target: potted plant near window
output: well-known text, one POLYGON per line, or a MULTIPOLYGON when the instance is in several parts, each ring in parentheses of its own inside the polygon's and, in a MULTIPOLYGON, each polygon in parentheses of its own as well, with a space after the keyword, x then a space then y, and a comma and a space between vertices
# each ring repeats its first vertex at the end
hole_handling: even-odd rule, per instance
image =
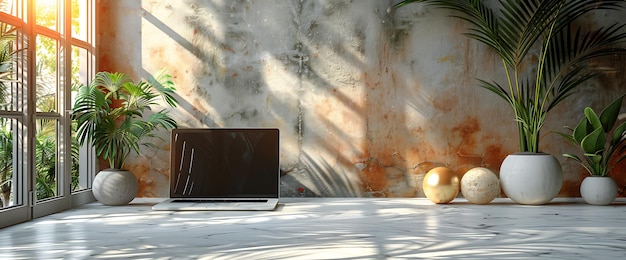
POLYGON ((422 2, 453 11, 453 16, 468 21, 470 28, 466 35, 487 45, 498 55, 502 62, 506 81, 502 83, 483 80, 479 80, 480 86, 494 93, 506 101, 512 109, 516 120, 519 134, 519 153, 509 155, 503 162, 500 169, 501 188, 509 198, 518 203, 534 205, 545 204, 558 195, 562 184, 561 165, 555 157, 549 154, 542 153, 539 147, 540 139, 540 131, 544 125, 547 113, 572 94, 575 89, 583 83, 601 73, 601 69, 591 65, 590 60, 619 53, 626 53, 626 49, 615 46, 626 39, 622 24, 615 24, 590 30, 585 23, 576 23, 578 18, 596 10, 615 10, 624 7, 625 2, 621 0, 531 0, 527 1, 509 0, 500 0, 498 4, 486 4, 482 1, 472 0, 407 0, 397 3, 396 8, 414 2, 422 2))
POLYGON ((159 98, 163 99, 170 107, 176 107, 177 101, 173 95, 175 89, 171 76, 162 72, 146 81, 133 82, 128 75, 121 73, 98 72, 90 84, 79 87, 73 109, 72 118, 77 121, 77 138, 80 144, 89 144, 93 146, 98 157, 108 161, 110 168, 99 172, 93 182, 93 193, 97 200, 107 205, 123 205, 128 203, 136 196, 137 188, 137 180, 134 174, 124 170, 124 164, 131 151, 139 153, 140 145, 154 146, 154 144, 141 142, 146 137, 158 137, 153 132, 158 128, 171 129, 177 127, 177 123, 170 116, 166 109, 144 116, 145 112, 151 110, 151 106, 156 105, 159 98))
POLYGON ((568 128, 571 133, 558 133, 571 143, 579 147, 583 154, 582 158, 574 154, 567 153, 562 155, 568 158, 573 159, 582 165, 590 175, 583 180, 580 189, 581 195, 584 201, 590 204, 597 205, 608 205, 614 200, 617 194, 617 186, 615 182, 609 175, 613 166, 626 159, 626 122, 621 123, 619 126, 615 127, 619 114, 624 94, 602 110, 599 115, 590 107, 584 108, 584 116, 574 129, 568 128))

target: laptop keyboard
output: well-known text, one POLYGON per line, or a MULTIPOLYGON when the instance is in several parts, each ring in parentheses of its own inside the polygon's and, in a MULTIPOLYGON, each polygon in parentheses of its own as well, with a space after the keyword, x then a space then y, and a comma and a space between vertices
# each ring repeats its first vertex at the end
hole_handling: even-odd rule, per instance
POLYGON ((233 199, 228 200, 224 200, 206 199, 194 199, 190 200, 186 199, 184 200, 180 199, 182 200, 174 200, 171 202, 178 203, 228 203, 244 203, 248 202, 257 203, 265 203, 269 200, 248 200, 244 199, 238 200, 231 200, 233 199))

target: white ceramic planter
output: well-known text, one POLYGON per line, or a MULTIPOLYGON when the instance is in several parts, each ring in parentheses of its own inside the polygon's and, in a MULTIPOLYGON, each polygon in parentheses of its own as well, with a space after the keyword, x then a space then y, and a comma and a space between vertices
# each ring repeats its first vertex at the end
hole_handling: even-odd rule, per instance
POLYGON ((593 205, 609 205, 616 198, 617 194, 617 186, 614 180, 610 177, 592 176, 588 176, 582 181, 580 188, 580 192, 583 199, 586 203, 593 205))
POLYGON ((107 169, 99 172, 94 179, 92 189, 95 198, 100 202, 106 205, 126 205, 135 198, 138 190, 138 182, 133 173, 123 170, 111 169, 107 169))
POLYGON ((516 153, 506 157, 501 166, 500 171, 500 181, 503 192, 511 199, 519 204, 532 205, 541 205, 549 202, 558 195, 562 185, 562 169, 560 164, 556 158, 552 155, 543 153, 516 153))

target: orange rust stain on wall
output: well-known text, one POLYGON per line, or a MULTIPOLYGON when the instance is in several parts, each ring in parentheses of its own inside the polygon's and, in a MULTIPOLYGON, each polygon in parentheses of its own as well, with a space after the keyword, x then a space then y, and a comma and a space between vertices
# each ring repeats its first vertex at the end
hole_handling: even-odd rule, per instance
POLYGON ((431 102, 434 108, 446 112, 451 112, 454 107, 458 104, 458 99, 456 96, 449 94, 444 94, 440 96, 439 96, 431 102))
POLYGON ((426 138, 426 134, 424 128, 419 128, 413 131, 414 135, 418 135, 418 140, 416 144, 412 144, 407 150, 408 150, 405 155, 405 159, 407 160, 408 164, 411 168, 410 172, 414 174, 424 174, 431 169, 438 166, 443 166, 436 162, 437 153, 438 149, 435 149, 432 145, 426 138))
POLYGON ((409 162, 417 162, 421 158, 420 151, 419 147, 412 145, 409 147, 407 147, 407 149, 404 155, 405 159, 409 162))
POLYGON ((379 152, 376 158, 379 164, 384 167, 393 166, 395 165, 395 161, 394 157, 398 155, 395 152, 395 148, 390 148, 389 151, 385 151, 379 152))
POLYGON ((501 164, 508 154, 504 152, 501 143, 495 140, 496 144, 488 144, 495 141, 490 138, 478 138, 477 136, 481 131, 480 122, 476 117, 471 117, 466 119, 458 125, 451 129, 452 134, 459 137, 461 141, 457 144, 451 144, 450 150, 457 151, 450 166, 458 172, 460 177, 469 170, 475 167, 485 167, 490 169, 497 174, 501 164))
POLYGON ((373 194, 375 198, 380 196, 390 198, 396 198, 400 197, 407 198, 407 197, 412 198, 417 197, 418 192, 417 189, 397 189, 389 188, 385 190, 384 190, 379 193, 373 194))
POLYGON ((140 163, 133 164, 131 165, 127 165, 127 170, 132 172, 137 178, 138 182, 138 190, 137 197, 149 197, 154 195, 150 191, 156 187, 153 187, 155 183, 151 181, 153 177, 150 177, 150 167, 149 163, 144 160, 140 160, 139 159, 140 163))
POLYGON ((451 131, 461 136, 461 138, 467 142, 472 142, 470 143, 475 144, 474 140, 473 135, 480 130, 480 126, 477 118, 473 117, 471 117, 466 119, 458 125, 452 128, 451 131))
POLYGON ((483 159, 482 166, 490 169, 496 173, 497 174, 498 174, 500 166, 508 154, 508 153, 502 151, 503 149, 501 145, 499 144, 491 144, 493 145, 488 145, 485 150, 485 154, 483 159))
POLYGON ((384 190, 387 186, 388 182, 385 175, 385 170, 382 166, 375 164, 370 164, 362 170, 362 189, 368 191, 379 191, 384 190))
POLYGON ((114 67, 112 64, 110 56, 105 54, 106 55, 101 55, 98 57, 99 61, 98 64, 100 72, 101 71, 110 71, 114 70, 110 68, 114 67))
POLYGON ((452 134, 460 137, 461 141, 458 147, 450 147, 456 151, 455 165, 451 168, 456 168, 458 172, 463 173, 472 168, 481 165, 483 160, 482 157, 482 153, 478 154, 476 153, 477 145, 475 134, 480 130, 480 125, 477 118, 471 117, 466 119, 457 126, 451 129, 452 134))
POLYGON ((432 169, 439 166, 443 166, 442 164, 430 161, 425 161, 420 163, 414 167, 413 172, 415 174, 425 174, 432 169))

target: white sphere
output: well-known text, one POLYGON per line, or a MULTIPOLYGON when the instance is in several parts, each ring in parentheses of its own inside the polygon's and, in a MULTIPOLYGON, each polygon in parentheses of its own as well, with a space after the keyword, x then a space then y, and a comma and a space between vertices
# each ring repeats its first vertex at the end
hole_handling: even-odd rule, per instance
POLYGON ((500 186, 498 178, 491 170, 481 167, 477 167, 471 169, 464 174, 461 180, 461 193, 470 203, 477 204, 487 204, 500 195, 500 186))

